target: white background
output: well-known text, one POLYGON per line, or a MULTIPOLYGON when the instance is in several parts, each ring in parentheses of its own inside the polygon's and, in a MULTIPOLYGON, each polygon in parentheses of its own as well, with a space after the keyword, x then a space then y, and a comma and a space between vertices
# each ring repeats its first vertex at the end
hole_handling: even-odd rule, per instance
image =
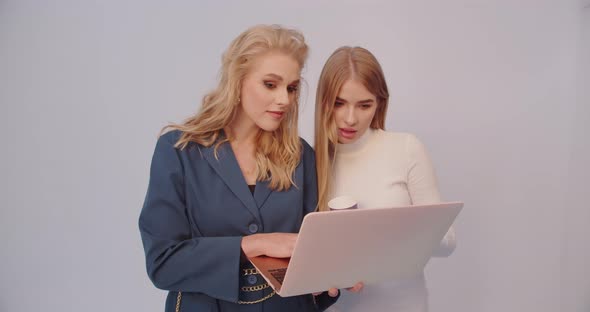
POLYGON ((197 111, 202 95, 215 86, 221 55, 232 39, 248 27, 260 23, 279 23, 302 30, 312 50, 304 76, 308 84, 303 94, 300 134, 312 144, 315 87, 322 65, 332 51, 342 45, 360 45, 372 51, 382 63, 391 93, 387 129, 416 133, 428 147, 436 167, 444 199, 465 201, 466 205, 457 222, 458 248, 450 258, 432 260, 427 268, 432 311, 504 311, 567 312, 590 311, 590 207, 588 203, 590 110, 590 1, 466 1, 321 1, 316 2, 242 1, 33 1, 1 0, 0 5, 0 256, 0 311, 163 311, 165 293, 153 287, 146 276, 137 220, 145 195, 150 161, 159 129, 169 122, 178 122, 197 111))

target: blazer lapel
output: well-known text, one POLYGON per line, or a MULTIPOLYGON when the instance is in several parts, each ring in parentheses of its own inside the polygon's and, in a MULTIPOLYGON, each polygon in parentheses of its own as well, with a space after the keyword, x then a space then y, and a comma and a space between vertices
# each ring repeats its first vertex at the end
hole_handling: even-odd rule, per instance
MULTIPOLYGON (((236 158, 229 144, 225 143, 218 148, 218 159, 215 158, 215 145, 211 145, 210 147, 201 147, 203 157, 208 161, 210 165, 230 189, 242 202, 249 211, 260 221, 260 216, 258 207, 246 183, 236 158)), ((258 187, 256 187, 255 194, 258 192, 258 187)))
POLYGON ((266 200, 269 196, 272 191, 269 187, 270 181, 258 181, 254 192, 254 198, 259 209, 263 206, 266 200))

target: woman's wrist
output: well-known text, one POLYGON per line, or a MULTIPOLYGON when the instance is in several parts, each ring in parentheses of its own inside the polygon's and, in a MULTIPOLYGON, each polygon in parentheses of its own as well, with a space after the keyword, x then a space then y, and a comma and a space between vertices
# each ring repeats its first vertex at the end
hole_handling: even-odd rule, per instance
POLYGON ((244 236, 241 242, 241 246, 242 250, 247 257, 253 257, 258 256, 263 254, 261 246, 260 238, 260 234, 254 234, 252 235, 244 236))

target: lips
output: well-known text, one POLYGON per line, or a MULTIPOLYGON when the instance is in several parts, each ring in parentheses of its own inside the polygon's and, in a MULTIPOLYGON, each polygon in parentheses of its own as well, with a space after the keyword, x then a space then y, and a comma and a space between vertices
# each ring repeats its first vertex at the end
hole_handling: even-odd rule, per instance
POLYGON ((355 129, 351 128, 339 128, 339 135, 344 138, 349 139, 353 139, 355 136, 357 131, 355 129))
POLYGON ((285 112, 281 111, 267 111, 267 113, 269 113, 271 117, 275 118, 276 119, 280 119, 284 116, 285 112))

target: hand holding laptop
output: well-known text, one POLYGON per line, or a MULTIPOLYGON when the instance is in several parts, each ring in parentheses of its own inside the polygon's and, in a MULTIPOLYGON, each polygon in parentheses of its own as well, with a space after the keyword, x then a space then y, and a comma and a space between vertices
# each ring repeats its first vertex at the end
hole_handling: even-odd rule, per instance
MULTIPOLYGON (((290 258, 294 249, 298 234, 294 233, 260 233, 243 237, 241 245, 243 251, 248 258, 256 257, 262 255, 277 258, 290 258)), ((354 209, 358 208, 355 200, 348 196, 341 196, 333 199, 328 203, 328 205, 331 211, 354 209)), ((356 285, 347 289, 355 289, 356 285)))
MULTIPOLYGON (((364 287, 364 283, 360 282, 359 282, 352 287, 346 288, 346 290, 355 293, 360 292, 364 287)), ((332 297, 336 297, 338 294, 338 289, 336 288, 330 288, 328 291, 329 295, 332 297)), ((321 294, 321 292, 317 292, 312 294, 315 296, 321 294)))
MULTIPOLYGON (((292 254, 298 234, 294 233, 261 233, 243 237, 242 242, 242 249, 248 258, 263 256, 278 258, 290 258, 292 254)), ((354 292, 362 290, 363 284, 359 282, 353 287, 347 288, 347 290, 354 292)), ((338 288, 330 288, 327 293, 332 297, 338 296, 338 288)))

